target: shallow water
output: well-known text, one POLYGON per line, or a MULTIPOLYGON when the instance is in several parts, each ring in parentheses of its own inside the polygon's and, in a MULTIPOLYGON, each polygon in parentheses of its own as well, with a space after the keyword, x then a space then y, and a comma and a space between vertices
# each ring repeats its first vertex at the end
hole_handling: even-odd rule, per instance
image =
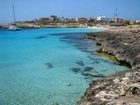
POLYGON ((1 30, 0 33, 0 105, 75 105, 76 103, 84 93, 88 85, 91 81, 100 77, 110 75, 117 72, 122 71, 127 69, 126 67, 119 65, 112 61, 107 58, 99 57, 96 53, 96 46, 94 41, 85 40, 80 37, 86 32, 96 32, 100 30, 98 30, 79 28, 50 28, 46 29, 35 29, 16 31, 17 32, 9 31, 5 31, 1 30), (89 72, 96 75, 88 75, 89 72))

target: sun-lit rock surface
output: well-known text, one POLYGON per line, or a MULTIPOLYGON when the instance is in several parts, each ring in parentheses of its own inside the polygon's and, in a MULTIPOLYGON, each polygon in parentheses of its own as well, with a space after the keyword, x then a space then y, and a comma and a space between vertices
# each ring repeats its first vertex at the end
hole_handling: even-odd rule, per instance
POLYGON ((106 53, 115 55, 115 56, 120 62, 129 64, 132 67, 131 70, 125 71, 121 73, 115 74, 111 76, 96 80, 92 82, 84 95, 78 103, 78 105, 140 105, 140 30, 127 30, 129 31, 124 30, 122 31, 114 31, 102 32, 90 34, 85 36, 85 38, 96 40, 97 44, 99 48, 98 49, 99 52, 104 52, 106 53))

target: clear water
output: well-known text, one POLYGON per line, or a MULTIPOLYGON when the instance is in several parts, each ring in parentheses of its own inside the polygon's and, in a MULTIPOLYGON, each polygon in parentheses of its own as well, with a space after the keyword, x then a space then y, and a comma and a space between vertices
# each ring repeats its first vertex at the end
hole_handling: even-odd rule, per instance
POLYGON ((16 31, 17 32, 9 31, 5 31, 1 30, 0 33, 0 105, 75 105, 76 103, 84 93, 89 84, 91 80, 99 78, 97 77, 83 75, 82 73, 85 67, 92 67, 94 72, 97 72, 106 76, 127 69, 126 67, 116 64, 112 61, 106 58, 102 58, 98 56, 95 51, 96 50, 96 46, 94 41, 85 40, 80 38, 83 34, 81 33, 88 32, 95 32, 99 30, 88 29, 72 28, 49 28, 47 29, 36 29, 16 31), (78 72, 75 71, 71 68, 77 68, 81 70, 78 72), (83 65, 77 64, 77 62, 81 62, 85 64, 83 65))

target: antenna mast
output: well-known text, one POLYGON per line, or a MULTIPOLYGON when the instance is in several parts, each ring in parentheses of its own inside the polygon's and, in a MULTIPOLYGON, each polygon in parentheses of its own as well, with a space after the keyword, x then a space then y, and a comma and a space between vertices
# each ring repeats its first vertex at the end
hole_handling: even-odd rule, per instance
POLYGON ((120 11, 119 13, 117 7, 114 14, 115 18, 119 18, 118 17, 120 13, 120 11))
POLYGON ((13 13, 14 25, 16 21, 15 14, 15 7, 13 2, 13 13))

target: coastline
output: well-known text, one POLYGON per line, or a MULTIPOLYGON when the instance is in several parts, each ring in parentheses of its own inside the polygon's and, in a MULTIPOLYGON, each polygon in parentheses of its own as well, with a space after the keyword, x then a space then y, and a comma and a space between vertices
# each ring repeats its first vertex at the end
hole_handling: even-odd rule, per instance
MULTIPOLYGON (((17 23, 16 26, 22 29, 29 29, 44 28, 85 28, 94 29, 106 31, 121 31, 135 29, 140 29, 140 25, 133 25, 121 26, 117 27, 115 26, 105 25, 97 24, 93 26, 88 26, 87 24, 73 23, 67 23, 63 24, 57 23, 53 24, 41 25, 29 23, 17 23)), ((12 24, 0 24, 0 29, 8 29, 11 25, 12 24)))
MULTIPOLYGON (((137 101, 138 100, 140 100, 139 95, 140 86, 139 85, 139 75, 140 77, 139 68, 140 68, 139 63, 139 46, 136 45, 140 45, 138 42, 139 38, 139 36, 140 35, 131 37, 134 34, 138 35, 140 31, 135 30, 131 29, 126 31, 126 30, 119 28, 109 28, 97 26, 93 27, 87 27, 85 28, 89 28, 105 30, 105 32, 91 33, 90 35, 86 35, 85 38, 89 39, 96 40, 98 47, 98 52, 103 52, 116 56, 117 59, 121 62, 127 63, 131 65, 132 69, 118 74, 98 80, 94 81, 90 84, 90 86, 85 94, 86 95, 82 97, 81 101, 79 101, 78 105, 118 105, 114 102, 117 102, 125 98, 129 99, 133 99, 133 102, 137 102, 137 101), (135 58, 135 55, 138 55, 138 59, 135 58), (128 86, 120 87, 123 85, 127 85, 128 86), (94 98, 93 92, 96 96, 94 98), (123 42, 124 38, 126 42, 123 42), (134 97, 136 99, 138 99, 134 101, 134 97), (125 36, 128 34, 130 34, 131 35, 125 36), (120 49, 118 54, 118 49, 120 49), (134 40, 131 39, 135 38, 134 39, 134 40), (121 40, 122 42, 122 43, 120 42, 121 40), (137 46, 138 48, 138 49, 136 48, 137 46), (134 52, 137 51, 137 53, 134 52), (120 91, 121 93, 121 94, 119 93, 120 91), (134 42, 133 44, 131 43, 134 42), (125 53, 128 52, 130 53, 125 53), (109 103, 112 102, 114 103, 109 103), (130 44, 129 42, 130 40, 130 44), (131 55, 132 53, 132 57, 131 55), (133 94, 134 92, 134 96, 133 94)), ((43 27, 38 27, 41 28, 43 27)), ((65 27, 68 28, 70 27, 65 27)), ((118 104, 121 105, 123 104, 118 104)), ((132 105, 134 104, 129 104, 132 105)), ((138 102, 139 103, 140 103, 139 101, 138 102)))
POLYGON ((109 28, 102 26, 95 26, 91 27, 86 27, 90 29, 91 29, 104 30, 108 30, 109 28))
POLYGON ((98 47, 98 52, 103 52, 114 55, 120 62, 126 63, 130 65, 131 67, 131 69, 117 74, 111 75, 113 76, 103 78, 92 82, 89 87, 86 91, 84 95, 78 103, 77 105, 140 105, 140 57, 140 41, 139 43, 140 37, 140 30, 138 29, 124 29, 118 28, 117 30, 115 29, 110 29, 103 32, 93 33, 91 33, 85 36, 85 38, 93 40, 96 40, 98 47))
MULTIPOLYGON (((33 28, 33 29, 36 28, 87 28, 87 26, 83 24, 73 24, 75 23, 71 24, 72 23, 66 24, 60 24, 58 23, 45 25, 41 25, 26 23, 17 23, 16 26, 20 28, 24 28, 22 29, 26 28, 30 28, 28 29, 33 28)), ((4 25, 0 24, 0 29, 8 29, 10 26, 10 24, 2 24, 4 25)))

